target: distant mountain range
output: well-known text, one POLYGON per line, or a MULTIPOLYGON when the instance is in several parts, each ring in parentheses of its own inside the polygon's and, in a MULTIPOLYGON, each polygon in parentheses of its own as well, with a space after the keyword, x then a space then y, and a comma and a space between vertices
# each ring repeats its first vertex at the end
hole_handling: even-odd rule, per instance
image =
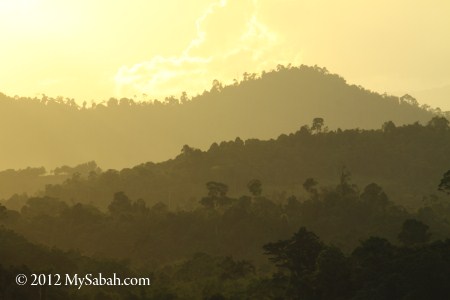
POLYGON ((268 140, 286 132, 295 132, 303 124, 309 124, 314 117, 322 117, 330 129, 362 128, 367 129, 380 128, 380 124, 390 120, 399 125, 417 122, 426 123, 436 112, 419 106, 416 100, 410 96, 398 97, 379 94, 354 85, 348 85, 342 77, 330 73, 324 68, 304 66, 296 67, 279 66, 276 70, 255 74, 244 74, 243 80, 225 87, 219 81, 214 81, 212 88, 200 95, 190 98, 185 95, 178 99, 170 97, 164 102, 138 102, 128 99, 113 99, 90 107, 77 105, 73 99, 43 97, 39 99, 12 97, 0 94, 0 136, 2 140, 0 151, 0 170, 10 168, 24 168, 30 166, 43 166, 53 168, 63 165, 73 165, 94 160, 104 169, 128 167, 148 161, 162 161, 177 155, 185 144, 196 148, 207 149, 215 141, 256 138, 268 140))

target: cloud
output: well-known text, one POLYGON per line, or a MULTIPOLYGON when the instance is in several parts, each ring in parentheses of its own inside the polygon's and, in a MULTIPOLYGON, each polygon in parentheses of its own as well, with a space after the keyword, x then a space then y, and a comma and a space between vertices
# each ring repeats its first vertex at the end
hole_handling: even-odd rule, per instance
POLYGON ((199 18, 195 21, 196 35, 179 55, 170 57, 156 56, 147 61, 141 62, 131 66, 122 66, 116 74, 115 79, 118 96, 127 96, 143 94, 147 94, 152 98, 161 99, 170 95, 180 95, 182 91, 187 91, 191 96, 210 88, 213 80, 217 79, 226 83, 246 72, 258 72, 275 66, 280 63, 298 63, 300 57, 298 52, 290 51, 280 36, 259 20, 258 15, 258 8, 259 4, 257 0, 220 0, 210 4, 199 18))

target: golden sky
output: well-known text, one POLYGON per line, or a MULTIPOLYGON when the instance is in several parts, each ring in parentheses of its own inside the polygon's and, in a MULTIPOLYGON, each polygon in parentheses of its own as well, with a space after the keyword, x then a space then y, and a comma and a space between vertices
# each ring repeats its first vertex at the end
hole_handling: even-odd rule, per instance
MULTIPOLYGON (((34 96, 41 93, 74 98, 79 102, 137 95, 139 100, 144 92, 151 99, 180 94, 183 90, 192 95, 209 88, 214 78, 226 83, 246 72, 256 72, 272 68, 280 63, 318 65, 341 75, 350 82, 383 93, 423 95, 423 91, 450 92, 450 27, 450 0, 432 0, 428 1, 406 0, 388 1, 326 0, 168 0, 164 1, 146 0, 0 0, 0 91, 8 95, 34 96)), ((429 104, 450 110, 450 93, 447 97, 426 98, 429 104)))

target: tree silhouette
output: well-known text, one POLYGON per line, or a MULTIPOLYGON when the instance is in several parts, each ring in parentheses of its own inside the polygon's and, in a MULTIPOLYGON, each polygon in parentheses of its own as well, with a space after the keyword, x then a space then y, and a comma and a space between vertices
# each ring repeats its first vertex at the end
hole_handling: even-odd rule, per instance
POLYGON ((322 131, 324 124, 324 119, 319 117, 315 118, 314 117, 313 122, 311 128, 311 130, 317 134, 318 133, 322 132, 322 131))
POLYGON ((286 269, 290 271, 292 275, 299 276, 304 273, 313 271, 316 265, 316 261, 319 254, 324 248, 324 246, 317 235, 303 227, 302 226, 296 234, 290 239, 267 244, 263 246, 266 255, 270 256, 268 259, 275 263, 278 267, 286 269))
POLYGON ((201 199, 200 202, 202 205, 208 208, 216 208, 214 207, 230 204, 231 199, 227 197, 228 187, 228 186, 222 183, 213 181, 211 181, 206 183, 206 185, 208 192, 208 196, 201 199))

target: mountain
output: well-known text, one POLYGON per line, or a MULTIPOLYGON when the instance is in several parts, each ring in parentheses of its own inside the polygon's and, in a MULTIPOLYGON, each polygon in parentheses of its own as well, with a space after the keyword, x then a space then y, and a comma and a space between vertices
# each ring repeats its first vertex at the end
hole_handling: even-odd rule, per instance
POLYGON ((216 80, 210 90, 191 98, 184 94, 178 99, 169 96, 164 102, 139 102, 129 99, 110 99, 103 103, 79 106, 73 99, 51 98, 44 95, 41 99, 33 98, 9 97, 0 93, 0 135, 2 139, 0 169, 39 166, 53 168, 63 165, 73 165, 94 160, 103 168, 122 168, 148 161, 162 161, 176 156, 185 143, 206 150, 213 142, 233 139, 238 136, 242 139, 256 138, 261 139, 274 138, 285 132, 293 132, 316 116, 324 118, 330 129, 343 128, 357 128, 372 129, 389 120, 401 125, 418 121, 423 123, 431 119, 433 111, 420 108, 414 98, 382 95, 354 85, 348 85, 343 78, 322 68, 305 66, 295 67, 278 66, 277 70, 255 74, 244 74, 244 79, 226 87, 216 80))

